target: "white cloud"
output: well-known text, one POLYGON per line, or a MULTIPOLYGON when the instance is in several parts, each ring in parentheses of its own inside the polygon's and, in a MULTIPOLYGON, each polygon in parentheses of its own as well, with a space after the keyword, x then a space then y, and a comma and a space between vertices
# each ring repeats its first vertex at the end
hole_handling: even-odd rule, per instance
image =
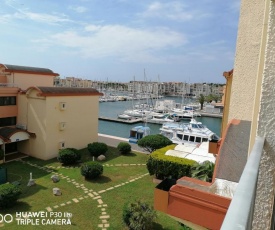
POLYGON ((59 14, 41 13, 32 12, 27 8, 24 7, 24 4, 19 4, 18 2, 11 0, 5 0, 6 5, 7 5, 12 8, 15 12, 8 14, 8 13, 0 15, 0 22, 6 22, 11 21, 15 19, 24 19, 33 21, 38 22, 40 22, 48 24, 57 24, 65 22, 72 22, 67 16, 63 14, 59 14))
POLYGON ((43 22, 49 24, 57 24, 63 22, 70 22, 71 20, 69 19, 64 15, 59 16, 50 14, 28 12, 25 12, 21 11, 22 15, 25 15, 25 19, 26 18, 33 21, 39 22, 43 22))
POLYGON ((41 13, 43 14, 30 12, 19 10, 21 11, 11 14, 0 15, 0 22, 6 22, 10 21, 14 19, 25 19, 37 22, 40 22, 48 24, 57 24, 65 22, 73 22, 64 15, 59 16, 51 14, 47 14, 41 13))
POLYGON ((173 20, 185 21, 190 20, 194 18, 194 16, 192 12, 185 9, 186 8, 181 2, 177 2, 175 1, 171 2, 163 3, 156 1, 149 5, 145 11, 140 15, 143 17, 149 18, 150 17, 163 18, 173 20))
POLYGON ((85 7, 81 6, 69 6, 69 10, 70 9, 78 13, 84 13, 88 11, 89 10, 85 7))
MULTIPOLYGON (((114 57, 123 60, 145 62, 143 61, 158 62, 163 62, 163 57, 155 54, 169 48, 175 48, 184 45, 187 41, 184 35, 165 28, 158 28, 153 31, 128 27, 119 25, 110 25, 102 26, 90 25, 85 27, 85 36, 75 31, 66 31, 52 35, 47 41, 49 44, 61 46, 68 48, 74 48, 73 53, 76 49, 83 57, 101 58, 108 57, 114 57)), ((39 43, 46 42, 40 40, 39 43)))

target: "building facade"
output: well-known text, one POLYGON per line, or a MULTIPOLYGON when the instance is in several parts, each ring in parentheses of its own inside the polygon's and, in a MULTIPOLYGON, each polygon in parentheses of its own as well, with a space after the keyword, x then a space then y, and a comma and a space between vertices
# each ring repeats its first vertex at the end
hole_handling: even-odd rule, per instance
POLYGON ((57 156, 59 149, 70 147, 79 149, 86 147, 88 143, 97 141, 98 119, 98 100, 101 95, 97 90, 90 88, 53 87, 54 79, 59 75, 48 69, 0 64, 0 132, 1 148, 4 150, 6 158, 10 154, 18 152, 46 160, 57 156))
MULTIPOLYGON (((196 229, 220 229, 224 230, 239 229, 259 229, 263 230, 274 229, 275 223, 274 201, 275 187, 275 137, 274 133, 275 127, 275 91, 275 63, 275 2, 271 0, 258 1, 242 0, 241 4, 234 70, 225 73, 227 84, 225 103, 225 114, 223 122, 223 131, 222 140, 213 178, 215 182, 211 184, 197 181, 190 178, 182 178, 166 192, 167 197, 166 202, 160 209, 178 220, 196 229), (230 192, 233 196, 229 199, 223 195, 219 195, 211 189, 218 178, 228 179, 228 182, 218 189, 222 192, 230 191, 230 182, 238 183, 236 190, 230 192)), ((163 203, 157 199, 154 204, 163 203)))

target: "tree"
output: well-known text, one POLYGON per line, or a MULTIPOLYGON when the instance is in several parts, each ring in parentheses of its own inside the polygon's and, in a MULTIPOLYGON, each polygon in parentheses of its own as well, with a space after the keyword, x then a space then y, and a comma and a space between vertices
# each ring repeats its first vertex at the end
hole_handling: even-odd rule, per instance
POLYGON ((220 99, 220 96, 216 95, 212 95, 213 100, 217 103, 220 99))
POLYGON ((210 94, 209 95, 205 97, 205 99, 207 103, 211 103, 213 100, 213 96, 214 95, 210 94))
POLYGON ((153 225, 153 221, 154 221, 156 217, 156 213, 153 208, 149 205, 140 201, 136 201, 138 202, 127 204, 125 204, 123 210, 123 220, 130 230, 143 230, 152 229, 153 225))
POLYGON ((165 147, 172 144, 172 141, 168 139, 168 138, 160 134, 156 134, 154 135, 150 135, 146 136, 139 140, 137 144, 145 150, 151 153, 157 149, 165 147))
POLYGON ((122 154, 126 154, 124 155, 129 154, 131 153, 131 145, 128 143, 124 142, 120 142, 117 147, 117 148, 121 153, 122 154))
POLYGON ((105 143, 99 142, 92 142, 94 143, 89 143, 87 146, 88 151, 90 152, 92 156, 97 157, 101 155, 105 155, 106 151, 107 153, 108 147, 105 143))
POLYGON ((62 163, 66 165, 75 164, 81 159, 81 155, 79 151, 77 149, 73 148, 68 148, 64 149, 60 149, 58 155, 57 160, 62 163))
POLYGON ((200 94, 199 99, 198 97, 198 102, 199 102, 201 106, 201 110, 203 110, 203 106, 205 101, 205 98, 203 94, 200 94))

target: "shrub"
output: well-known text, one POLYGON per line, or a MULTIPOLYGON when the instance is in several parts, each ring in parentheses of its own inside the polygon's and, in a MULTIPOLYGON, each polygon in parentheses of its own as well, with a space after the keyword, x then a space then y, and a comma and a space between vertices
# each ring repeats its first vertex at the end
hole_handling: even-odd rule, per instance
POLYGON ((85 163, 81 166, 81 175, 82 175, 87 179, 94 179, 100 176, 103 172, 103 167, 100 163, 93 161, 85 163))
POLYGON ((182 178, 180 177, 186 176, 191 177, 191 171, 192 167, 196 162, 188 159, 171 156, 165 155, 165 153, 169 150, 174 149, 175 145, 169 145, 169 146, 159 149, 152 153, 149 158, 147 162, 147 168, 149 172, 150 175, 155 175, 156 178, 162 180, 166 178, 177 179, 182 178))
POLYGON ((154 221, 156 217, 156 213, 153 209, 152 207, 147 204, 140 201, 138 201, 134 203, 125 204, 123 208, 123 220, 130 230, 143 230, 152 229, 153 225, 153 221, 154 221))
POLYGON ((122 154, 129 154, 131 151, 131 145, 128 143, 124 142, 120 142, 117 147, 117 148, 121 153, 122 154))
POLYGON ((215 164, 209 161, 204 161, 204 162, 200 164, 198 163, 194 164, 192 168, 192 177, 195 178, 208 182, 211 182, 212 180, 215 164))
POLYGON ((19 187, 15 185, 7 183, 8 184, 4 184, 0 185, 0 208, 7 208, 11 207, 15 204, 21 193, 21 191, 19 187))
POLYGON ((4 152, 0 147, 0 160, 3 160, 4 158, 4 152))
POLYGON ((156 150, 172 144, 172 141, 170 140, 166 137, 160 134, 155 134, 157 135, 149 135, 144 137, 137 142, 138 146, 142 147, 145 150, 151 153, 156 150))
POLYGON ((105 143, 97 142, 92 142, 94 143, 89 143, 87 147, 89 152, 90 152, 92 156, 97 157, 101 155, 105 155, 106 151, 107 153, 108 148, 106 144, 105 143))
POLYGON ((81 158, 81 154, 80 153, 77 149, 71 148, 65 148, 67 149, 63 149, 59 150, 59 154, 57 158, 59 162, 60 162, 66 165, 73 164, 77 163, 81 158))

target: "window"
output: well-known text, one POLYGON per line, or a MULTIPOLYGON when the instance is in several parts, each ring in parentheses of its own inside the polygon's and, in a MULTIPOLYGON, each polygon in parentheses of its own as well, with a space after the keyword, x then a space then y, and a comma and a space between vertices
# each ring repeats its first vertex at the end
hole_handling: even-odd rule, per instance
POLYGON ((16 96, 13 96, 9 97, 0 97, 0 106, 17 105, 16 104, 16 96))
POLYGON ((196 142, 200 143, 201 141, 201 137, 197 137, 195 138, 195 142, 196 142))
POLYGON ((192 142, 194 142, 195 138, 194 136, 190 136, 190 137, 189 141, 192 142))
POLYGON ((66 102, 60 102, 59 105, 59 109, 61 110, 65 110, 66 108, 66 102))
POLYGON ((177 134, 177 136, 181 141, 183 136, 182 134, 177 134))
POLYGON ((11 126, 16 125, 16 117, 8 117, 4 118, 0 118, 0 127, 11 126))
POLYGON ((61 141, 63 142, 59 142, 59 149, 64 149, 65 147, 65 141, 61 141))
POLYGON ((204 138, 203 137, 202 142, 207 142, 208 140, 208 138, 204 138))
POLYGON ((187 141, 188 141, 189 136, 188 135, 184 135, 184 140, 187 141))
POLYGON ((66 127, 66 122, 59 122, 59 130, 61 131, 65 129, 66 127))

